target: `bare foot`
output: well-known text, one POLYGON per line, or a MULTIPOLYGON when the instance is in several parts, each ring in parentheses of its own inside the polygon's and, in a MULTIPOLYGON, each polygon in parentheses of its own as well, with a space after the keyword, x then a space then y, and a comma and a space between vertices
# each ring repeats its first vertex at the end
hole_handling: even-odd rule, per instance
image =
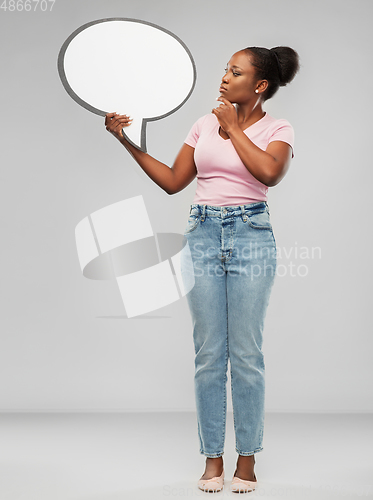
POLYGON ((222 457, 212 458, 207 457, 206 460, 206 465, 204 474, 202 475, 200 479, 210 479, 214 477, 218 477, 222 474, 223 470, 223 459, 222 457))
POLYGON ((257 481, 254 471, 255 459, 254 455, 248 456, 243 456, 239 455, 236 468, 234 475, 240 478, 240 479, 252 481, 257 481))

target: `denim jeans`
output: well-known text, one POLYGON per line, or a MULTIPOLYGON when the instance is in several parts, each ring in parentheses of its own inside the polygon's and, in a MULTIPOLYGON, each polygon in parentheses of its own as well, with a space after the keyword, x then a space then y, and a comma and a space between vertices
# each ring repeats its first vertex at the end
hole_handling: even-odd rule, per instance
POLYGON ((262 201, 250 204, 237 206, 215 206, 192 204, 184 236, 189 244, 190 256, 181 258, 181 271, 184 282, 190 281, 190 273, 194 274, 195 285, 186 295, 192 318, 195 353, 195 392, 200 453, 208 457, 220 457, 224 452, 227 400, 226 393, 228 358, 230 362, 232 402, 237 453, 248 456, 262 450, 265 402, 265 366, 262 348, 264 320, 276 272, 276 246, 267 202, 262 201))

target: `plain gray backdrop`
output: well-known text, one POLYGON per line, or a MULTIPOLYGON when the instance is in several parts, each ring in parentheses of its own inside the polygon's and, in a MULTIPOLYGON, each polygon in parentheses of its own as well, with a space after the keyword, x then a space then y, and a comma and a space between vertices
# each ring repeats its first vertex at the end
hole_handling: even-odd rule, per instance
MULTIPOLYGON (((180 193, 170 196, 153 183, 105 128, 103 119, 79 106, 66 94, 57 72, 57 56, 65 39, 81 25, 99 18, 123 17, 147 20, 175 33, 190 49, 197 65, 197 83, 193 95, 179 111, 160 121, 147 124, 147 152, 170 166, 193 123, 217 105, 219 83, 231 54, 245 47, 289 45, 299 52, 302 69, 289 86, 282 89, 263 107, 271 116, 288 119, 295 129, 295 157, 283 182, 269 190, 269 204, 276 241, 280 251, 279 268, 268 311, 263 345, 266 363, 266 411, 323 412, 372 412, 372 265, 371 192, 372 30, 372 0, 264 0, 258 1, 178 0, 56 0, 52 11, 0 11, 1 95, 1 176, 2 266, 0 380, 0 411, 73 411, 194 410, 194 349, 192 339, 192 324, 186 298, 144 317, 127 319, 116 282, 88 280, 81 275, 75 244, 75 225, 90 213, 121 200, 142 194, 155 232, 183 232, 196 187, 196 180, 180 193)), ((128 79, 136 77, 128 67, 128 79)), ((167 81, 167 74, 159 74, 159 79, 167 81)))

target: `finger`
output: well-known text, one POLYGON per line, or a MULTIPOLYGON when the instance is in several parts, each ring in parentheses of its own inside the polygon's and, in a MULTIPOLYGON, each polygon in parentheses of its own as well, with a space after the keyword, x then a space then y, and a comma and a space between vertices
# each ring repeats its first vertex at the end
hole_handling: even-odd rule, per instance
POLYGON ((115 117, 112 117, 112 118, 105 121, 106 129, 110 132, 115 132, 116 125, 116 121, 115 117))
POLYGON ((126 115, 120 115, 116 113, 108 113, 105 118, 105 125, 114 124, 118 122, 116 121, 118 118, 125 119, 131 119, 126 115))
POLYGON ((117 123, 115 122, 119 119, 128 118, 130 118, 125 115, 123 115, 115 114, 112 118, 108 120, 110 124, 117 123))
POLYGON ((132 119, 126 116, 121 117, 117 116, 119 117, 113 118, 112 125, 112 126, 114 129, 118 127, 119 126, 127 126, 131 124, 132 123, 132 119))
POLYGON ((219 122, 220 122, 221 118, 221 114, 220 113, 217 109, 213 109, 212 112, 216 117, 219 122))
POLYGON ((132 121, 127 121, 129 122, 122 123, 121 126, 122 127, 127 127, 131 125, 132 121))
POLYGON ((107 113, 105 116, 105 125, 108 125, 106 124, 111 123, 112 119, 116 114, 117 113, 113 112, 111 113, 107 113))
POLYGON ((222 102, 222 104, 229 106, 233 106, 231 102, 224 98, 224 97, 221 96, 217 98, 217 100, 222 102))
POLYGON ((112 122, 116 121, 117 120, 123 120, 123 119, 127 120, 131 119, 130 116, 126 115, 120 115, 118 114, 112 118, 112 122))
POLYGON ((222 102, 216 109, 220 110, 225 109, 227 109, 227 105, 226 104, 222 102))

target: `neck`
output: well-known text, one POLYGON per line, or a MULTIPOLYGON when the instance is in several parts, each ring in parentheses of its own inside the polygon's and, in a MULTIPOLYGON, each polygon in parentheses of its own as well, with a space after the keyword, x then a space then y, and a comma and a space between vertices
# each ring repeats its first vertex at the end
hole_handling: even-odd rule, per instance
POLYGON ((238 120, 239 124, 244 124, 257 121, 262 118, 265 114, 262 108, 262 104, 259 98, 256 102, 250 102, 236 105, 238 120))

